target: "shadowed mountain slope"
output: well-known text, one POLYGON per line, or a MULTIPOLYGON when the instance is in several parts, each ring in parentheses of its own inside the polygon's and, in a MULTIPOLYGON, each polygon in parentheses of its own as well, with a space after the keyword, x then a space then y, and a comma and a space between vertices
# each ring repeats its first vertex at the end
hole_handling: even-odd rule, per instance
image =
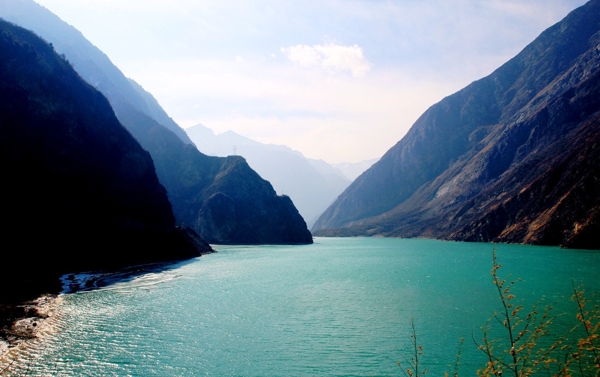
POLYGON ((113 268, 135 264, 191 258, 211 249, 186 230, 175 228, 175 220, 165 190, 157 178, 151 157, 119 122, 105 97, 79 77, 68 62, 54 52, 52 46, 29 31, 0 20, 0 167, 3 177, 0 193, 4 221, 1 230, 3 245, 0 255, 0 299, 56 290, 60 274, 71 271, 113 268))
POLYGON ((600 242, 589 236, 598 230, 598 220, 600 191, 597 182, 600 177, 598 161, 600 58, 600 1, 594 0, 572 12, 563 20, 545 31, 519 54, 487 77, 472 84, 428 109, 416 122, 406 136, 387 152, 380 161, 360 176, 317 221, 313 229, 322 235, 374 235, 561 245, 586 248, 600 248, 600 242))
POLYGON ((228 156, 235 152, 232 147, 236 147, 235 154, 243 156, 251 167, 262 177, 269 181, 277 192, 284 193, 290 197, 310 227, 317 218, 337 197, 350 184, 350 180, 345 177, 342 172, 321 160, 313 160, 305 158, 301 153, 283 145, 265 144, 255 141, 230 131, 217 135, 210 129, 200 124, 184 130, 202 153, 214 156, 228 156))
POLYGON ((80 76, 106 96, 111 103, 128 103, 137 110, 155 119, 161 124, 173 132, 186 143, 191 143, 185 132, 169 117, 153 98, 136 84, 127 78, 110 60, 104 53, 90 43, 78 30, 64 22, 58 17, 43 7, 31 0, 3 0, 0 4, 0 16, 6 20, 33 31, 46 40, 52 43, 57 52, 66 56, 80 76))
MULTIPOLYGON (((166 189, 178 224, 184 224, 192 227, 204 238, 216 243, 312 243, 312 238, 305 222, 295 209, 290 211, 288 198, 278 197, 272 187, 256 174, 239 175, 236 179, 237 170, 222 170, 226 160, 212 158, 202 155, 193 145, 183 130, 165 114, 153 97, 139 86, 125 77, 104 54, 83 37, 78 31, 41 6, 30 0, 5 0, 0 3, 0 16, 32 30, 51 42, 59 53, 63 53, 80 75, 106 96, 120 121, 151 155, 160 181, 166 189), (228 204, 237 209, 236 215, 221 223, 223 228, 212 234, 205 233, 209 228, 215 230, 216 224, 211 227, 199 226, 211 220, 199 217, 206 213, 202 208, 210 198, 205 193, 214 191, 215 178, 226 174, 233 174, 232 180, 238 179, 239 185, 227 186, 221 194, 233 199, 228 204), (247 239, 226 236, 232 234, 226 229, 233 228, 238 229, 243 226, 250 228, 236 234, 253 234, 265 236, 260 238, 254 236, 247 239), (285 229, 294 229, 288 234, 278 234, 283 230, 280 226, 262 220, 270 216, 285 224, 285 229), (248 187, 255 191, 244 193, 243 199, 236 191, 238 187, 248 187), (248 207, 260 211, 251 215, 247 212, 248 207), (241 179, 252 179, 258 182, 242 182, 241 179), (255 207, 255 203, 263 203, 262 208, 255 207)), ((236 160, 238 164, 247 165, 244 160, 236 160)))
POLYGON ((201 153, 192 145, 183 143, 174 135, 142 114, 128 107, 114 109, 125 124, 128 124, 131 132, 150 153, 161 154, 162 158, 155 160, 156 169, 161 181, 169 189, 169 197, 179 221, 192 227, 205 239, 211 243, 232 244, 283 244, 312 243, 312 237, 298 211, 287 196, 277 196, 270 183, 262 178, 250 168, 244 159, 238 156, 220 157, 207 156, 201 153), (148 130, 148 124, 154 125, 148 130))

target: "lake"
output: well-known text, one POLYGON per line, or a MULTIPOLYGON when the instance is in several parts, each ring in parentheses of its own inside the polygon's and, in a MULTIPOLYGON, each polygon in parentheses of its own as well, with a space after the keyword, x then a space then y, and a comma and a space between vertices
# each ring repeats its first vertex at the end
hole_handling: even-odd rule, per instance
MULTIPOLYGON (((399 376, 403 373, 395 363, 411 357, 411 320, 414 320, 418 344, 422 346, 421 366, 430 369, 429 375, 440 376, 453 368, 461 337, 465 339, 461 350, 460 375, 471 376, 486 362, 473 340, 481 340, 481 327, 501 306, 491 275, 493 244, 464 243, 417 239, 357 238, 316 238, 314 245, 294 246, 215 246, 217 253, 123 280, 98 290, 62 295, 52 332, 13 354, 16 361, 8 375, 103 376, 399 376)), ((554 312, 573 311, 572 284, 584 284, 587 294, 600 293, 600 253, 593 251, 497 244, 500 276, 520 277, 511 291, 526 308, 535 303, 555 305, 554 312)), ((565 315, 556 320, 557 326, 570 326, 565 315)))

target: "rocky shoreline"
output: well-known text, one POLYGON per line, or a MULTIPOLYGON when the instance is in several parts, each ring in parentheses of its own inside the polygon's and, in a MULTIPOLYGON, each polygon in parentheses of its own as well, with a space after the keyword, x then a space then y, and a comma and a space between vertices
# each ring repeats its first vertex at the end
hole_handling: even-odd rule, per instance
POLYGON ((60 299, 60 296, 53 294, 45 294, 33 300, 20 303, 0 304, 0 367, 4 367, 5 357, 8 352, 13 348, 18 346, 27 341, 38 338, 41 333, 47 328, 47 321, 56 315, 56 305, 60 299))
POLYGON ((84 292, 103 288, 119 282, 129 281, 143 275, 163 272, 189 262, 188 260, 144 264, 131 266, 111 271, 95 271, 66 274, 57 279, 61 288, 56 290, 57 294, 51 293, 40 294, 36 299, 24 300, 16 299, 0 302, 0 376, 7 360, 6 355, 11 349, 31 340, 36 339, 48 328, 48 320, 55 317, 57 304, 64 293, 84 292))

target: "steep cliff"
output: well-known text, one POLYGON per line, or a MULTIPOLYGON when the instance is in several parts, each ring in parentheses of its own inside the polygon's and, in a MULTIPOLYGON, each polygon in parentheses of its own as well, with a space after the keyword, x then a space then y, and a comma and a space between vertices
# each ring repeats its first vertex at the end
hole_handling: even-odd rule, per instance
MULTIPOLYGON (((232 216, 221 226, 234 227, 244 226, 251 227, 243 234, 266 235, 259 240, 255 235, 247 239, 217 237, 213 234, 206 234, 207 228, 215 229, 216 223, 211 227, 198 227, 199 223, 205 224, 208 219, 202 219, 203 191, 211 189, 215 177, 224 174, 237 174, 237 171, 219 171, 224 163, 223 159, 208 158, 195 148, 185 133, 163 110, 152 96, 135 83, 125 77, 119 69, 113 65, 107 56, 85 39, 81 33, 44 8, 30 0, 3 0, 0 4, 0 17, 32 30, 51 42, 59 53, 64 54, 81 76, 106 96, 120 121, 151 155, 160 181, 166 189, 178 224, 190 226, 200 233, 203 238, 219 243, 270 243, 276 239, 289 239, 288 243, 312 243, 312 238, 304 220, 296 211, 288 211, 289 199, 277 196, 271 185, 264 185, 262 178, 255 174, 237 178, 240 187, 246 185, 258 190, 245 193, 258 203, 270 203, 269 207, 264 205, 259 209, 286 224, 285 229, 294 230, 289 234, 275 234, 283 229, 269 222, 251 221, 232 216), (242 182, 241 179, 253 179, 257 182, 242 182)), ((236 185, 231 185, 223 194, 233 198, 237 197, 236 185)), ((247 201, 236 201, 235 207, 241 208, 249 206, 247 201)), ((225 235, 230 233, 219 230, 216 234, 225 235)))
POLYGON ((181 259, 197 256, 203 251, 210 251, 209 245, 199 243, 184 230, 175 227, 175 220, 165 190, 157 178, 151 157, 119 122, 105 97, 80 78, 68 61, 54 52, 53 47, 29 31, 0 20, 0 168, 3 178, 0 193, 2 204, 3 225, 0 229, 3 245, 0 254, 0 298, 38 292, 57 287, 58 275, 68 271, 113 268, 134 264, 181 259))
POLYGON ((476 82, 428 109, 416 122, 406 136, 385 154, 380 161, 358 178, 320 218, 312 229, 323 235, 374 235, 563 245, 575 247, 600 248, 600 243, 589 236, 598 230, 598 203, 600 195, 596 182, 600 178, 597 161, 597 139, 600 131, 598 94, 600 61, 600 1, 594 0, 572 12, 563 20, 547 30, 515 57, 487 77, 476 82))

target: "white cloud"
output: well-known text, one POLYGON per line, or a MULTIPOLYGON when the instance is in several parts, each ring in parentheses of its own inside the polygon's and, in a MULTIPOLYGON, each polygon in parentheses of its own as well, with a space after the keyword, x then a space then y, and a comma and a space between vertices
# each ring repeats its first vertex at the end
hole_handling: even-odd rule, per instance
POLYGON ((303 45, 298 45, 285 48, 281 48, 281 52, 293 62, 297 63, 305 67, 310 67, 320 65, 320 60, 322 60, 322 57, 314 47, 303 45))
POLYGON ((286 48, 281 47, 281 52, 293 62, 297 63, 304 67, 313 67, 317 66, 336 73, 343 71, 350 71, 354 77, 361 77, 371 69, 371 63, 364 57, 362 49, 358 45, 346 46, 331 43, 324 45, 316 45, 312 46, 302 45, 291 46, 286 48))

